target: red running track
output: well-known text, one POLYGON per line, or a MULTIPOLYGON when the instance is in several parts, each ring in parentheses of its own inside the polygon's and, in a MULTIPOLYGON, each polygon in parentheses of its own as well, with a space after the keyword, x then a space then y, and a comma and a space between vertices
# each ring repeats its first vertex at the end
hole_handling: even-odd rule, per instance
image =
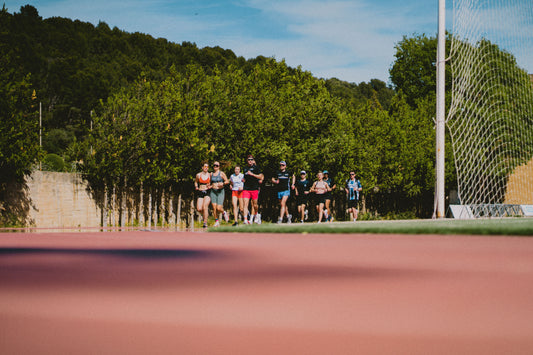
POLYGON ((95 233, 0 234, 0 353, 7 354, 528 354, 533 353, 533 239, 506 237, 371 235, 299 235, 144 232, 95 233))

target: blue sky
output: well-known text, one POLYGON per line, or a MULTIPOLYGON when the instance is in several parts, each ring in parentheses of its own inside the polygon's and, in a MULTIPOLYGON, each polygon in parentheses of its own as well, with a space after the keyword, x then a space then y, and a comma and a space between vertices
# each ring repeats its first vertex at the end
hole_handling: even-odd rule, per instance
POLYGON ((423 34, 435 37, 437 30, 438 0, 183 0, 85 0, 81 1, 65 0, 4 0, 9 13, 18 12, 22 5, 30 4, 36 7, 43 18, 58 16, 90 22, 96 25, 100 21, 129 32, 142 32, 178 43, 185 41, 194 42, 201 48, 207 46, 217 46, 234 51, 236 55, 251 58, 261 55, 285 60, 289 66, 300 66, 317 77, 326 78, 336 77, 342 80, 357 83, 375 78, 388 82, 388 71, 394 60, 394 45, 400 41, 404 35, 423 34))

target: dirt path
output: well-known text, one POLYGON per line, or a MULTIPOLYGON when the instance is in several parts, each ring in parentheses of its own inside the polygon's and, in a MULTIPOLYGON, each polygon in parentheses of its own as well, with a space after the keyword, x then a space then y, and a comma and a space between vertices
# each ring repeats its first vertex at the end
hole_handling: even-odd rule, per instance
POLYGON ((0 234, 0 351, 4 354, 414 354, 530 354, 533 350, 533 238, 493 237, 365 235, 262 235, 187 233, 114 232, 109 233, 0 234))

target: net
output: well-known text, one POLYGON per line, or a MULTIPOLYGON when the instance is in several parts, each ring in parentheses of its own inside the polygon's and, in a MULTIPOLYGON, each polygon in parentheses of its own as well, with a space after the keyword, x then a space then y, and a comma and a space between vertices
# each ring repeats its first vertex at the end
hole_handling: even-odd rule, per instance
POLYGON ((452 80, 451 102, 447 118, 447 124, 451 135, 458 183, 458 196, 462 205, 496 204, 533 204, 533 77, 529 74, 533 72, 533 2, 529 0, 453 0, 453 28, 451 38, 450 67, 452 80))

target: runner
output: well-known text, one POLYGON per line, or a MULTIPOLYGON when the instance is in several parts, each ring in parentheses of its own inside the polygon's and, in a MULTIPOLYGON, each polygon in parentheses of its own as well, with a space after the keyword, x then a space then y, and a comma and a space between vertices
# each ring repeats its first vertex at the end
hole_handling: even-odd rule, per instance
POLYGON ((346 182, 345 190, 347 195, 348 209, 352 215, 354 223, 358 217, 358 207, 360 191, 362 191, 362 186, 360 181, 356 177, 355 171, 353 169, 350 173, 350 178, 346 182))
POLYGON ((277 185, 277 196, 280 203, 280 214, 278 218, 278 224, 282 223, 284 216, 286 216, 288 225, 292 222, 292 216, 289 212, 287 206, 287 200, 289 199, 291 187, 294 189, 295 183, 295 176, 291 171, 287 170, 285 161, 280 161, 280 168, 277 173, 276 177, 272 177, 272 182, 277 185))
POLYGON ((219 218, 219 214, 221 214, 227 223, 229 220, 229 216, 224 209, 225 190, 224 186, 229 184, 229 180, 224 172, 220 170, 220 163, 216 161, 213 164, 214 171, 211 175, 211 187, 210 196, 212 204, 214 217, 215 217, 215 222, 214 226, 216 227, 220 226, 219 218))
POLYGON ((196 174, 195 181, 194 183, 196 192, 197 202, 197 211, 203 214, 203 227, 207 229, 207 224, 209 213, 209 206, 211 199, 209 193, 210 188, 211 190, 211 175, 208 170, 209 170, 209 163, 204 163, 202 167, 202 171, 196 174))
POLYGON ((261 219, 258 213, 258 202, 260 182, 264 179, 264 174, 262 173, 260 167, 258 167, 252 154, 247 157, 247 167, 245 167, 243 171, 244 177, 243 195, 244 209, 245 216, 244 217, 244 224, 251 224, 254 222, 261 225, 261 219), (250 204, 250 199, 252 212, 250 217, 248 217, 248 207, 250 204))
POLYGON ((244 176, 241 172, 240 166, 236 166, 234 172, 230 177, 230 182, 232 193, 232 201, 234 217, 234 221, 233 226, 237 226, 238 224, 239 209, 242 216, 244 216, 244 208, 242 195, 244 182, 244 176))
POLYGON ((321 223, 323 215, 323 211, 325 202, 325 194, 331 190, 329 186, 323 179, 323 172, 319 171, 317 175, 317 181, 315 181, 310 191, 315 193, 316 199, 316 206, 318 214, 318 223, 321 223))
POLYGON ((308 199, 310 191, 310 182, 307 178, 306 173, 303 169, 300 173, 300 179, 296 181, 295 186, 295 191, 298 211, 300 215, 300 222, 303 223, 307 218, 307 211, 306 206, 307 208, 308 199))
POLYGON ((333 218, 333 214, 331 212, 330 205, 333 198, 332 195, 332 191, 336 189, 336 185, 333 178, 329 177, 329 172, 326 170, 323 171, 324 177, 324 181, 327 182, 331 189, 330 191, 326 192, 325 197, 325 203, 324 216, 327 221, 331 221, 335 218, 333 218))

